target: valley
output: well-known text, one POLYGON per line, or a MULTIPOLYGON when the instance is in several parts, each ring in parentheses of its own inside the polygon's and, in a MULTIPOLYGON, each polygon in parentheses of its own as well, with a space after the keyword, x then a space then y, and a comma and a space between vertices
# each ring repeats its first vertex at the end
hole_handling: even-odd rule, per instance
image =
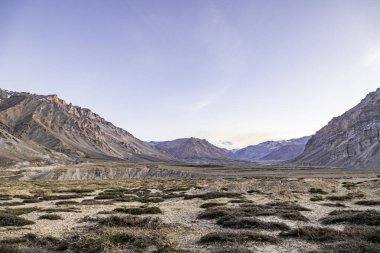
POLYGON ((308 178, 279 174, 275 177, 268 176, 227 178, 204 177, 107 179, 55 180, 32 180, 22 181, 0 179, 0 248, 1 252, 263 252, 335 252, 348 252, 347 249, 366 250, 361 252, 375 252, 379 251, 380 189, 380 175, 376 175, 372 172, 349 175, 330 170, 331 176, 308 173, 308 178))

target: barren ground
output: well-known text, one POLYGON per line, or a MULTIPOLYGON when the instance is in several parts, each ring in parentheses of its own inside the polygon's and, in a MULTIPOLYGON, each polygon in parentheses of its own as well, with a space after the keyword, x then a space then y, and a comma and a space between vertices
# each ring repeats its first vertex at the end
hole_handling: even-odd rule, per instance
POLYGON ((380 234, 380 178, 373 172, 354 174, 340 173, 333 169, 330 173, 324 171, 321 176, 317 173, 305 173, 291 177, 253 176, 230 178, 173 178, 86 180, 31 180, 22 181, 2 179, 0 185, 0 252, 379 252, 380 234), (209 205, 201 207, 205 203, 209 205))

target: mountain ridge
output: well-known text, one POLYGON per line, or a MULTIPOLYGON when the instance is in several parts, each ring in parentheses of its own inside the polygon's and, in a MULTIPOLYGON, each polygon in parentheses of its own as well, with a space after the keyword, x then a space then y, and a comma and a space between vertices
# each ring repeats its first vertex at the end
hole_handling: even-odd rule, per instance
POLYGON ((10 92, 5 90, 1 90, 0 95, 0 122, 22 139, 32 141, 47 148, 67 155, 76 158, 109 159, 119 159, 135 161, 154 160, 169 160, 173 158, 158 151, 121 128, 115 126, 89 109, 76 106, 67 103, 56 95, 41 95, 26 93, 10 92))
POLYGON ((328 124, 316 132, 311 138, 306 145, 305 150, 301 155, 294 160, 294 162, 303 164, 314 165, 332 166, 356 168, 370 168, 374 167, 378 168, 380 165, 380 87, 375 91, 370 93, 355 106, 341 115, 332 119, 328 124))
POLYGON ((306 143, 310 136, 303 136, 305 137, 291 139, 287 140, 273 141, 267 141, 254 145, 250 145, 246 147, 241 149, 237 149, 229 151, 235 158, 248 161, 269 160, 289 160, 293 159, 302 153, 306 143))
POLYGON ((184 159, 190 161, 205 161, 209 160, 220 161, 231 161, 235 159, 222 149, 216 146, 204 139, 200 139, 193 137, 189 138, 184 138, 176 139, 171 141, 155 142, 150 142, 150 144, 161 150, 167 152, 173 156, 179 159, 184 159))

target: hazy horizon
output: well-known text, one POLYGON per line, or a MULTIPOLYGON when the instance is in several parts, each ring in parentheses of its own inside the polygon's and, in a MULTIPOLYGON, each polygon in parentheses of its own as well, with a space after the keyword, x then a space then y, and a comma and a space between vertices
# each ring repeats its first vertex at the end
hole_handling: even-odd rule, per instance
POLYGON ((144 141, 161 141, 187 137, 195 137, 209 140, 213 144, 230 149, 239 148, 269 140, 291 139, 313 134, 332 119, 353 107, 370 92, 380 87, 380 1, 222 1, 195 0, 191 1, 118 1, 66 1, 28 0, 12 1, 0 0, 0 88, 43 94, 57 94, 66 101, 90 109, 115 125, 123 128, 144 141))

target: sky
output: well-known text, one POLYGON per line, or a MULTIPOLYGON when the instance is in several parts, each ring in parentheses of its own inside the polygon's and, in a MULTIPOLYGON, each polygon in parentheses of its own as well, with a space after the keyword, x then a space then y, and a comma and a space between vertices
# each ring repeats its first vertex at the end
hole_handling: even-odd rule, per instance
POLYGON ((208 140, 215 145, 227 148, 239 148, 264 141, 294 138, 313 134, 331 120, 357 104, 367 94, 380 86, 380 1, 321 0, 315 1, 289 0, 103 0, 0 0, 0 88, 43 94, 56 94, 66 101, 92 110, 114 124, 125 129, 144 141, 160 141, 192 136, 208 140))

